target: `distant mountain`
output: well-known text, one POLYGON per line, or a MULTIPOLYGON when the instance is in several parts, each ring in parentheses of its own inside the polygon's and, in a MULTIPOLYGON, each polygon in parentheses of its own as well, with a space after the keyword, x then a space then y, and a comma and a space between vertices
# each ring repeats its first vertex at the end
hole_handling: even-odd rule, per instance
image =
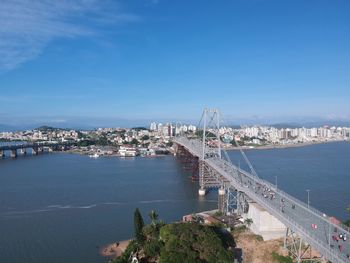
POLYGON ((318 127, 327 126, 346 127, 350 127, 350 121, 346 121, 328 120, 324 120, 320 121, 309 122, 291 123, 280 123, 268 125, 279 129, 284 128, 299 128, 303 127, 308 128, 318 127))
POLYGON ((35 130, 42 131, 50 131, 65 130, 62 128, 58 128, 45 125, 44 125, 42 126, 41 126, 37 128, 35 128, 35 130))
POLYGON ((303 125, 302 124, 294 123, 275 123, 277 124, 268 125, 278 129, 286 128, 290 128, 291 129, 303 127, 303 125))

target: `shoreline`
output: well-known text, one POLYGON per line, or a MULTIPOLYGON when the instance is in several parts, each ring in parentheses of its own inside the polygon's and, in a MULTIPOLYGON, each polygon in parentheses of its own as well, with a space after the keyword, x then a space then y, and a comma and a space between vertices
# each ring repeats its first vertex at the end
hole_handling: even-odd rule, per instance
POLYGON ((109 259, 114 259, 120 257, 126 249, 131 241, 131 239, 129 240, 125 240, 112 243, 108 244, 105 245, 100 248, 99 253, 101 256, 111 258, 109 259))
MULTIPOLYGON (((244 150, 259 150, 278 149, 293 148, 309 146, 321 144, 333 143, 340 142, 350 142, 349 140, 333 140, 331 141, 320 141, 316 142, 298 143, 294 144, 278 145, 267 145, 251 147, 247 146, 241 146, 241 149, 244 150)), ((241 150, 237 147, 223 147, 223 149, 232 151, 230 150, 236 151, 241 150)))

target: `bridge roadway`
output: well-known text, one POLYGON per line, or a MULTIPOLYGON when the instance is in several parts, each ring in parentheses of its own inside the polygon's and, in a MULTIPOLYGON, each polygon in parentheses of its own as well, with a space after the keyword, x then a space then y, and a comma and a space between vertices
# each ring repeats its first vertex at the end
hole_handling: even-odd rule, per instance
POLYGON ((33 143, 23 142, 19 142, 12 144, 7 143, 9 142, 0 142, 0 151, 13 150, 23 149, 28 148, 45 147, 64 146, 69 146, 73 144, 71 143, 53 142, 37 142, 33 143))
MULTIPOLYGON (((209 166, 226 179, 229 186, 239 191, 243 192, 253 201, 258 203, 272 215, 281 221, 288 228, 299 235, 305 241, 322 254, 324 258, 334 263, 350 263, 350 237, 349 228, 341 224, 332 223, 329 217, 314 208, 278 189, 274 185, 235 166, 229 162, 217 157, 203 159, 209 166), (347 235, 347 241, 341 240, 337 241, 333 239, 333 236, 337 236, 341 233, 347 235)), ((182 146, 194 156, 201 158, 202 154, 202 141, 195 139, 190 140, 184 137, 179 137, 175 139, 175 143, 182 146)))

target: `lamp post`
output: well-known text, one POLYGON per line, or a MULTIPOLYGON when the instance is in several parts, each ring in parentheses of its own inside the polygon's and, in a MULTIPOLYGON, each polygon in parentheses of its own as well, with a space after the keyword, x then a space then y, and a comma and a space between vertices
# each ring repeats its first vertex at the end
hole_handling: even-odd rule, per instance
POLYGON ((278 189, 278 176, 275 176, 275 181, 276 193, 278 189))
POLYGON ((307 200, 308 208, 309 210, 310 202, 310 190, 309 189, 305 190, 307 191, 307 200))

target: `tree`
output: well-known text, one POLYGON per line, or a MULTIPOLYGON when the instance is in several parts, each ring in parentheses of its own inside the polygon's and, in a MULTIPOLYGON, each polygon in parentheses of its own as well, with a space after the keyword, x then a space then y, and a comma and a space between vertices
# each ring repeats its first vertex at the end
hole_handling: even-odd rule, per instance
POLYGON ((244 224, 249 228, 253 222, 254 221, 250 218, 248 218, 244 220, 244 224))
POLYGON ((144 222, 141 214, 138 208, 136 208, 134 214, 134 225, 135 237, 137 241, 142 241, 143 239, 143 237, 142 230, 144 226, 144 222))
POLYGON ((153 210, 149 213, 149 217, 151 220, 152 225, 154 225, 154 227, 157 223, 158 218, 158 214, 153 210))
POLYGON ((233 262, 233 252, 228 250, 229 245, 223 240, 220 237, 216 232, 214 227, 201 225, 194 223, 177 223, 168 225, 162 227, 160 231, 160 238, 164 245, 161 250, 160 255, 160 263, 179 263, 183 262, 192 263, 198 262, 213 263, 224 263, 233 262))
POLYGON ((133 145, 138 145, 139 143, 139 141, 137 139, 133 138, 131 142, 129 143, 133 145))
POLYGON ((142 141, 149 140, 150 137, 147 135, 144 135, 144 137, 143 135, 141 139, 142 141))

